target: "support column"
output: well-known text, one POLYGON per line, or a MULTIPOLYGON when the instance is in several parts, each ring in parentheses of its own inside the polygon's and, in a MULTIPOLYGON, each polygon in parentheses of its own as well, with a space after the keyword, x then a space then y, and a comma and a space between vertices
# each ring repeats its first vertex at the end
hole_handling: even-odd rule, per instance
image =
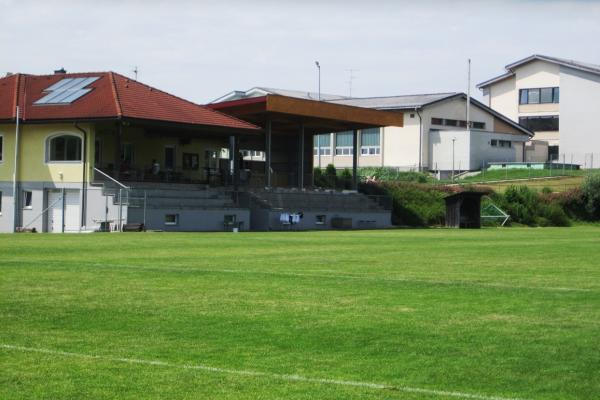
POLYGON ((299 189, 304 189, 304 175, 305 169, 304 165, 305 153, 305 138, 304 123, 301 123, 299 130, 299 142, 298 169, 299 167, 298 176, 298 185, 299 189))
POLYGON ((237 191, 239 187, 240 177, 240 171, 239 167, 240 161, 239 138, 238 136, 230 136, 230 159, 233 163, 232 170, 232 179, 234 191, 237 191))
POLYGON ((267 119, 266 124, 265 148, 265 179, 266 187, 271 188, 271 159, 272 153, 271 145, 272 137, 271 139, 272 133, 272 124, 270 119, 267 119))
MULTIPOLYGON (((121 164, 121 151, 122 129, 122 122, 118 121, 117 131, 115 141, 115 147, 114 178, 119 180, 120 176, 121 164)), ((110 174, 110 171, 107 172, 110 174)))
POLYGON ((355 128, 353 131, 353 146, 352 169, 352 189, 357 191, 358 187, 358 178, 357 174, 358 156, 358 132, 355 128))

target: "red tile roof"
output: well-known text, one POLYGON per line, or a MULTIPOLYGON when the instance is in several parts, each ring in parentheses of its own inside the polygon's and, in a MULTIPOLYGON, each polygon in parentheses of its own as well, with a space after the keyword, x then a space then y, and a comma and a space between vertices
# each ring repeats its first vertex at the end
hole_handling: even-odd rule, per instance
POLYGON ((26 121, 106 119, 126 118, 225 128, 255 130, 259 128, 249 123, 156 89, 113 72, 101 72, 99 73, 77 73, 46 75, 40 76, 35 75, 17 74, 0 78, 0 120, 15 120, 16 105, 19 105, 21 120, 26 121), (45 89, 65 78, 78 78, 81 77, 98 77, 100 78, 86 87, 93 91, 68 104, 45 104, 39 105, 33 104, 46 95, 45 89))

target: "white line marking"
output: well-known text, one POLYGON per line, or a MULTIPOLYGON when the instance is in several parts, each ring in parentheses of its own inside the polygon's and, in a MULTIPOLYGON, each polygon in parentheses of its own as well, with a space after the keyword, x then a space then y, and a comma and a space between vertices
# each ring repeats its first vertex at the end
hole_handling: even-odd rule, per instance
POLYGON ((314 378, 298 375, 272 373, 246 370, 239 370, 215 367, 199 364, 194 365, 190 364, 176 364, 163 361, 138 359, 86 354, 39 348, 34 348, 5 344, 0 344, 0 348, 18 351, 40 353, 52 355, 97 360, 101 360, 133 364, 137 364, 204 371, 225 374, 244 376, 272 378, 287 381, 291 381, 367 388, 374 389, 380 389, 394 390, 404 392, 478 400, 525 400, 520 398, 492 396, 459 392, 401 386, 355 381, 342 380, 323 378, 314 378))

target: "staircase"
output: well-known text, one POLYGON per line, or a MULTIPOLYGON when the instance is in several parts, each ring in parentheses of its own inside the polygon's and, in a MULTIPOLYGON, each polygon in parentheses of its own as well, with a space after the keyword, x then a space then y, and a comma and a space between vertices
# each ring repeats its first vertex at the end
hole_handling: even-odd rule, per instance
POLYGON ((285 189, 274 189, 272 190, 257 190, 250 192, 251 199, 262 208, 292 212, 301 211, 324 211, 347 212, 375 212, 390 210, 389 204, 380 196, 369 196, 355 192, 319 191, 301 191, 285 189))

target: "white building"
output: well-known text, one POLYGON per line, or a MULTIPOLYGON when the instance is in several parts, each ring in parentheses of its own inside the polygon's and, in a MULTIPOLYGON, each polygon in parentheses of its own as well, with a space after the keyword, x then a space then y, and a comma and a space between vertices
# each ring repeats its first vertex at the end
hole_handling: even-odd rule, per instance
POLYGON ((578 163, 585 167, 593 166, 595 154, 596 166, 600 165, 600 133, 594 119, 600 110, 600 65, 591 64, 540 55, 531 56, 507 65, 505 73, 481 83, 477 86, 483 91, 484 102, 490 107, 535 132, 534 140, 527 146, 526 161, 543 161, 547 159, 578 163))
MULTIPOLYGON (((532 133, 506 117, 471 98, 470 119, 470 129, 467 128, 466 113, 467 95, 459 92, 447 93, 331 100, 333 103, 395 111, 404 113, 404 127, 387 127, 363 130, 359 136, 358 144, 360 148, 359 167, 376 166, 383 166, 409 170, 451 171, 456 170, 476 170, 491 162, 523 162, 524 143, 529 140, 532 133)), ((324 166, 331 163, 338 167, 347 167, 351 161, 347 154, 351 149, 346 132, 317 136, 315 140, 314 165, 324 166)))

